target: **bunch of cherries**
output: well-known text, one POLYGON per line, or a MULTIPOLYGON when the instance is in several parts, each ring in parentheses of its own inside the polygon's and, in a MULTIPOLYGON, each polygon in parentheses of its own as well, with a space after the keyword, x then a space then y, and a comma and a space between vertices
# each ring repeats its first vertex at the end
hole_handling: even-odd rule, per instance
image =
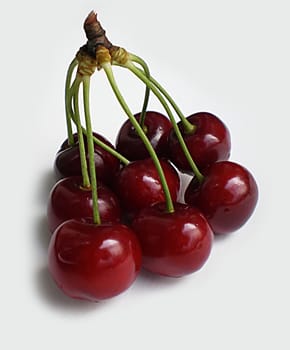
POLYGON ((210 254, 214 235, 228 234, 238 229, 249 219, 255 208, 258 197, 257 185, 251 173, 244 167, 229 160, 231 144, 229 131, 222 121, 213 114, 205 112, 196 113, 186 118, 166 90, 152 77, 144 60, 109 41, 95 13, 91 12, 86 19, 84 25, 87 41, 79 50, 68 68, 65 93, 66 120, 68 136, 57 152, 54 167, 58 180, 52 189, 49 197, 47 214, 49 227, 52 233, 48 254, 49 270, 56 283, 65 294, 73 298, 98 301, 115 296, 129 288, 142 268, 163 276, 178 277, 193 273, 204 265, 210 254), (100 134, 93 132, 90 113, 90 78, 96 69, 103 70, 117 99, 128 118, 119 130, 115 146, 100 134), (125 67, 146 85, 142 111, 134 116, 122 95, 113 74, 112 65, 125 67), (167 114, 147 110, 150 92, 156 96, 167 114), (181 172, 192 175, 192 179, 181 196, 182 180, 181 172), (80 106, 80 91, 82 91, 82 110, 80 106), (181 120, 177 123, 173 112, 181 120))

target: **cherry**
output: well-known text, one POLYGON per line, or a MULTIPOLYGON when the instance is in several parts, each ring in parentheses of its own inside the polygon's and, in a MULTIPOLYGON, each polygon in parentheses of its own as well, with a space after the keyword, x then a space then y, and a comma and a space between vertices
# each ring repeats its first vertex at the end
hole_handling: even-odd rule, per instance
MULTIPOLYGON (((219 118, 212 114, 207 112, 198 112, 186 118, 196 128, 191 132, 186 132, 182 123, 182 122, 177 123, 179 128, 190 153, 199 170, 202 171, 210 165, 215 162, 228 159, 230 155, 230 150, 231 144, 229 131, 223 122, 219 118)), ((179 142, 173 129, 172 129, 169 135, 169 159, 182 171, 191 173, 192 170, 183 152, 179 142)))
MULTIPOLYGON (((68 138, 64 140, 59 149, 58 152, 62 151, 71 147, 71 144, 70 146, 69 142, 68 138)), ((74 144, 77 144, 78 142, 78 135, 79 134, 75 133, 74 132, 73 137, 74 144)), ((86 142, 86 135, 83 135, 84 139, 85 144, 86 142)), ((100 135, 95 133, 94 132, 94 136, 99 136, 100 138, 100 135)), ((104 139, 103 136, 102 138, 104 139)))
POLYGON ((145 269, 158 274, 173 277, 178 277, 195 272, 201 268, 208 259, 211 249, 213 237, 212 231, 207 221, 201 212, 197 209, 187 205, 179 203, 175 203, 175 210, 172 214, 165 211, 165 207, 163 203, 158 203, 139 212, 132 222, 132 227, 137 235, 141 245, 143 256, 143 265, 145 269))
MULTIPOLYGON (((120 200, 123 209, 127 212, 129 219, 138 211, 143 208, 159 202, 164 202, 165 198, 163 188, 154 163, 151 158, 146 158, 148 159, 134 161, 123 167, 116 178, 114 189, 120 200)), ((178 174, 174 167, 166 160, 159 160, 164 173, 169 189, 173 201, 176 202, 180 187, 180 179, 178 174)))
MULTIPOLYGON (((154 149, 159 157, 166 157, 168 152, 168 146, 167 148, 168 139, 168 135, 172 125, 170 121, 167 117, 160 113, 153 111, 147 111, 146 114, 144 128, 145 133, 154 149)), ((149 154, 145 146, 132 124, 128 118, 121 127, 118 133, 116 141, 116 150, 122 154, 130 160, 136 160, 148 158, 149 154)), ((138 113, 133 116, 140 122, 141 113, 138 113)))
MULTIPOLYGON (((54 167, 56 173, 58 178, 62 178, 72 176, 82 176, 81 169, 80 156, 78 142, 76 142, 74 146, 69 146, 68 141, 69 140, 65 140, 61 146, 56 156, 54 167)), ((103 182, 107 184, 111 183, 120 166, 119 160, 108 152, 103 149, 99 146, 95 144, 94 147, 94 156, 96 171, 97 178, 103 182)), ((112 148, 114 148, 112 144, 108 140, 102 136, 96 133, 93 135, 112 148)), ((74 134, 74 140, 78 141, 77 134, 74 134)), ((87 159, 88 163, 88 153, 86 149, 87 159)), ((86 143, 86 137, 84 136, 85 145, 86 143)))
POLYGON ((188 186, 185 192, 184 198, 186 203, 196 206, 202 211, 207 218, 215 234, 224 234, 232 232, 240 228, 249 218, 252 214, 256 206, 258 198, 258 188, 255 180, 251 173, 244 167, 236 163, 228 161, 222 161, 213 164, 208 170, 201 186, 193 179, 188 186))
POLYGON ((139 243, 133 231, 125 225, 119 224, 105 224, 97 225, 86 222, 81 222, 74 220, 69 220, 59 226, 52 236, 48 251, 49 270, 58 287, 69 297, 91 301, 97 301, 113 297, 123 292, 132 285, 136 278, 141 267, 141 251, 139 243))
MULTIPOLYGON (((53 232, 60 224, 69 219, 75 219, 82 220, 88 218, 92 218, 93 214, 93 210, 92 193, 90 189, 85 189, 82 185, 82 177, 69 177, 60 180, 55 184, 51 191, 49 198, 47 210, 48 225, 51 232, 53 232)), ((102 222, 115 222, 120 220, 120 207, 118 198, 108 187, 100 183, 98 185, 98 204, 100 216, 102 222)))

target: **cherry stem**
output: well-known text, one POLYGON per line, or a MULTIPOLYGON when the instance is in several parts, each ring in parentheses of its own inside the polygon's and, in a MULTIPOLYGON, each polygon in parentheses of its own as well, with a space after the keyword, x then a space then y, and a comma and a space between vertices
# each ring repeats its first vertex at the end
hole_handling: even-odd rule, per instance
POLYGON ((196 131, 196 126, 190 123, 183 114, 175 102, 165 89, 151 76, 150 75, 150 80, 159 90, 166 98, 172 106, 175 111, 179 117, 184 127, 186 133, 194 133, 195 129, 196 131))
POLYGON ((74 81, 71 88, 73 100, 74 108, 74 120, 76 124, 79 144, 80 161, 81 165, 81 170, 83 182, 83 187, 86 188, 90 188, 90 181, 88 173, 85 147, 82 129, 80 117, 79 104, 79 89, 81 81, 81 77, 77 76, 74 81))
POLYGON ((71 117, 72 113, 70 106, 70 100, 69 91, 71 83, 73 71, 78 64, 76 57, 71 63, 69 66, 66 77, 65 88, 65 101, 66 121, 68 140, 69 145, 73 145, 74 144, 74 140, 72 128, 71 117))
MULTIPOLYGON (((169 94, 151 75, 146 73, 146 67, 148 67, 146 63, 142 58, 130 53, 129 55, 129 59, 133 62, 135 62, 141 65, 144 71, 146 76, 159 90, 167 99, 169 103, 170 103, 180 119, 184 126, 185 130, 187 133, 191 133, 195 131, 196 127, 196 126, 190 123, 183 114, 182 112, 171 96, 169 94)), ((147 84, 146 87, 148 88, 147 84)))
MULTIPOLYGON (((121 154, 118 152, 113 148, 103 142, 99 139, 97 137, 93 136, 93 140, 95 144, 99 146, 106 151, 117 158, 119 161, 125 165, 127 165, 131 162, 121 154)), ((68 98, 68 107, 67 107, 69 112, 68 114, 71 119, 74 123, 77 126, 77 122, 75 118, 71 103, 73 96, 73 89, 71 88, 67 94, 68 98)), ((81 127, 82 131, 84 135, 87 135, 87 131, 82 125, 81 127)))
POLYGON ((182 135, 173 115, 166 101, 162 95, 153 83, 146 76, 142 71, 135 66, 132 62, 128 60, 124 67, 129 69, 131 71, 149 87, 159 100, 165 109, 168 115, 181 147, 187 160, 189 163, 193 172, 197 178, 200 183, 203 181, 204 177, 199 170, 194 162, 186 145, 182 135))
POLYGON ((93 133, 90 112, 90 103, 89 99, 90 85, 90 76, 82 76, 83 88, 83 96, 84 110, 86 126, 87 135, 87 142, 89 161, 89 166, 91 185, 92 196, 93 208, 93 222, 96 224, 101 224, 98 202, 97 184, 95 164, 94 157, 94 146, 93 133))
MULTIPOLYGON (((94 136, 93 135, 93 140, 96 144, 109 153, 114 156, 121 162, 125 165, 127 165, 131 162, 121 154, 103 142, 94 136)), ((83 127, 83 132, 86 136, 87 133, 85 129, 83 127)))
MULTIPOLYGON (((146 84, 146 87, 143 105, 140 117, 140 121, 139 122, 143 130, 146 132, 145 120, 146 116, 146 112, 149 100, 150 93, 150 89, 146 84)), ((144 60, 140 57, 133 54, 129 54, 129 58, 132 61, 137 63, 140 64, 147 78, 150 79, 150 71, 148 66, 144 60)))
POLYGON ((121 106, 141 139, 153 161, 158 173, 161 182, 165 197, 166 203, 166 209, 168 213, 174 212, 174 208, 171 196, 165 176, 159 160, 157 155, 154 149, 142 128, 130 110, 121 93, 119 89, 115 80, 111 64, 106 62, 102 66, 104 70, 115 95, 121 106))

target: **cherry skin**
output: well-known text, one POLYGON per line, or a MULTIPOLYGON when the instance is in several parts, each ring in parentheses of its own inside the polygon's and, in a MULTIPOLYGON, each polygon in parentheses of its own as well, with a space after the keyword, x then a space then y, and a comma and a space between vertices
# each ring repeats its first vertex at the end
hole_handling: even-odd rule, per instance
MULTIPOLYGON (((47 208, 47 216, 49 229, 52 232, 62 223, 67 220, 71 219, 84 220, 82 219, 92 218, 93 214, 93 207, 92 194, 91 190, 83 188, 82 183, 82 177, 69 177, 60 180, 55 184, 50 193, 47 208)), ((120 221, 120 205, 117 196, 106 186, 98 182, 98 202, 100 217, 102 222, 116 222, 120 221)))
MULTIPOLYGON (((81 168, 79 148, 77 133, 73 135, 73 136, 76 143, 72 146, 69 145, 68 140, 65 140, 61 146, 56 156, 54 164, 54 169, 58 179, 71 176, 81 176, 81 168)), ((112 181, 114 176, 120 168, 120 164, 119 160, 108 152, 104 150, 98 145, 94 144, 94 156, 96 172, 97 179, 109 185, 112 181)), ((114 149, 114 146, 106 139, 102 136, 94 132, 94 136, 103 142, 107 145, 114 149)), ((87 164, 89 161, 88 157, 87 146, 86 148, 86 152, 87 164)), ((86 138, 84 134, 84 141, 86 146, 86 138)))
MULTIPOLYGON (((145 133, 153 147, 159 157, 166 157, 168 152, 168 146, 167 148, 168 139, 168 135, 172 125, 170 121, 167 117, 160 113, 153 111, 147 111, 145 119, 145 133)), ((118 133, 116 141, 116 148, 118 152, 119 152, 131 161, 149 158, 149 154, 141 139, 136 132, 129 119, 128 119, 121 127, 118 133)), ((135 118, 140 121, 141 112, 137 114, 135 114, 135 118)))
POLYGON ((236 163, 228 161, 221 161, 213 164, 208 170, 204 180, 200 186, 195 179, 190 182, 185 192, 184 198, 186 203, 196 206, 202 211, 208 220, 215 234, 224 234, 232 232, 240 228, 251 216, 256 206, 258 198, 258 188, 255 180, 252 174, 244 167, 236 163))
MULTIPOLYGON (((129 219, 138 211, 143 208, 159 202, 165 202, 165 198, 160 179, 155 166, 151 158, 146 158, 148 159, 133 161, 123 168, 122 168, 117 177, 114 185, 114 189, 118 197, 125 212, 127 212, 129 219)), ((164 173, 169 189, 173 201, 176 202, 180 187, 180 179, 178 174, 174 167, 166 160, 159 160, 164 173)))
POLYGON ((85 222, 81 222, 74 220, 69 220, 60 225, 54 233, 50 242, 48 254, 48 262, 49 270, 58 287, 69 297, 96 302, 105 299, 113 297, 123 292, 130 287, 135 280, 141 268, 141 251, 139 243, 133 231, 125 225, 119 224, 105 224, 97 225, 85 222))
MULTIPOLYGON (((70 146, 69 142, 68 138, 64 140, 59 149, 58 152, 60 152, 71 147, 71 144, 70 146)), ((73 137, 74 144, 78 143, 78 135, 79 134, 75 133, 74 132, 73 137)), ((84 139, 84 143, 86 144, 86 135, 83 135, 84 139)), ((101 136, 99 135, 95 133, 94 132, 94 136, 101 136)))
MULTIPOLYGON (((219 118, 212 114, 207 112, 198 112, 188 117, 187 120, 197 128, 191 133, 186 132, 181 122, 177 123, 179 128, 190 153, 199 170, 202 171, 215 162, 229 159, 230 153, 231 143, 229 131, 223 122, 219 118)), ((179 142, 173 129, 172 129, 169 135, 169 158, 177 167, 180 171, 191 173, 192 170, 182 150, 179 142)))
POLYGON ((140 242, 143 255, 143 267, 148 270, 154 273, 171 277, 180 277, 197 271, 205 264, 210 254, 213 238, 213 233, 207 221, 201 212, 197 209, 187 205, 179 203, 175 203, 175 211, 172 213, 166 213, 164 203, 158 203, 139 212, 132 222, 132 228, 136 233, 140 242))

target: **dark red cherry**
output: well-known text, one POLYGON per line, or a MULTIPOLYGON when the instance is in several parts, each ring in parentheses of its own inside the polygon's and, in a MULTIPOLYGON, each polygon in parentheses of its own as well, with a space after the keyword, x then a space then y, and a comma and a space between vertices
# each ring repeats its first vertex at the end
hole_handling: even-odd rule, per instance
MULTIPOLYGON (((164 202, 165 198, 164 193, 158 173, 154 164, 151 158, 146 158, 148 159, 134 161, 130 163, 121 170, 116 178, 114 188, 120 200, 121 205, 131 217, 136 212, 143 208, 159 202, 164 202)), ((180 179, 178 174, 174 167, 166 160, 160 160, 161 165, 173 200, 176 202, 180 187, 180 179)))
MULTIPOLYGON (((59 152, 71 147, 71 145, 69 143, 68 138, 64 140, 60 147, 58 151, 59 152)), ((75 133, 73 135, 74 144, 78 143, 78 135, 79 134, 75 133)), ((86 135, 83 135, 84 139, 85 144, 86 142, 86 135)), ((95 132, 94 135, 95 136, 97 137, 97 135, 95 132)), ((100 136, 99 134, 98 136, 100 136)))
POLYGON ((256 206, 258 198, 258 188, 255 180, 252 174, 244 167, 236 163, 228 161, 221 161, 213 164, 208 170, 203 183, 199 186, 196 180, 192 180, 185 192, 185 202, 199 208, 207 218, 215 234, 224 234, 232 232, 240 228, 249 218, 252 214, 256 206))
MULTIPOLYGON (((82 183, 82 177, 68 177, 58 181, 51 190, 48 202, 47 213, 48 225, 51 232, 53 232, 60 224, 69 219, 74 219, 81 220, 93 217, 93 209, 92 194, 91 190, 83 188, 82 183)), ((113 222, 120 221, 120 205, 117 196, 106 186, 99 183, 98 186, 98 203, 101 220, 103 222, 113 222)))
MULTIPOLYGON (((177 123, 182 134, 189 151, 198 168, 202 171, 215 162, 228 159, 230 155, 231 141, 229 132, 226 126, 219 118, 212 114, 207 112, 198 112, 188 117, 187 120, 197 128, 191 133, 187 133, 184 129, 182 122, 177 123)), ((173 129, 172 129, 169 135, 169 159, 182 171, 191 173, 192 171, 184 154, 175 133, 173 129)))
MULTIPOLYGON (((72 176, 81 176, 81 168, 80 161, 79 146, 78 142, 76 142, 74 146, 69 146, 68 142, 66 139, 61 146, 56 156, 54 167, 56 173, 58 178, 62 178, 72 176)), ((96 173, 98 179, 107 184, 110 184, 120 167, 120 163, 119 160, 108 152, 104 150, 98 145, 94 144, 94 154, 96 173)), ((107 145, 114 149, 114 146, 106 139, 102 136, 96 133, 93 135, 99 139, 107 145)), ((77 135, 74 133, 74 140, 77 141, 77 135)), ((86 137, 84 136, 85 146, 86 144, 86 137)), ((88 161, 88 151, 87 154, 87 163, 88 161)))
MULTIPOLYGON (((159 157, 166 157, 168 152, 168 135, 172 125, 170 121, 167 117, 160 113, 152 111, 147 111, 145 121, 145 131, 147 136, 149 140, 159 157)), ((149 154, 141 139, 136 132, 129 119, 121 126, 121 127, 117 136, 116 143, 116 147, 117 151, 130 160, 137 160, 142 159, 149 158, 149 154)), ((139 113, 134 115, 139 122, 141 113, 139 113)))
POLYGON ((207 221, 201 212, 197 209, 187 205, 178 203, 175 204, 175 211, 172 213, 166 213, 164 203, 160 203, 144 209, 139 212, 133 221, 131 226, 136 233, 142 248, 144 268, 154 273, 172 277, 178 277, 192 273, 198 270, 204 265, 208 258, 212 247, 213 233, 207 221))
POLYGON ((86 300, 94 302, 113 297, 123 292, 130 287, 135 280, 141 267, 141 251, 139 243, 134 232, 125 225, 117 224, 108 224, 96 225, 85 222, 81 222, 74 220, 69 220, 59 226, 52 236, 49 247, 48 258, 49 270, 58 287, 68 296, 73 298, 86 300))

